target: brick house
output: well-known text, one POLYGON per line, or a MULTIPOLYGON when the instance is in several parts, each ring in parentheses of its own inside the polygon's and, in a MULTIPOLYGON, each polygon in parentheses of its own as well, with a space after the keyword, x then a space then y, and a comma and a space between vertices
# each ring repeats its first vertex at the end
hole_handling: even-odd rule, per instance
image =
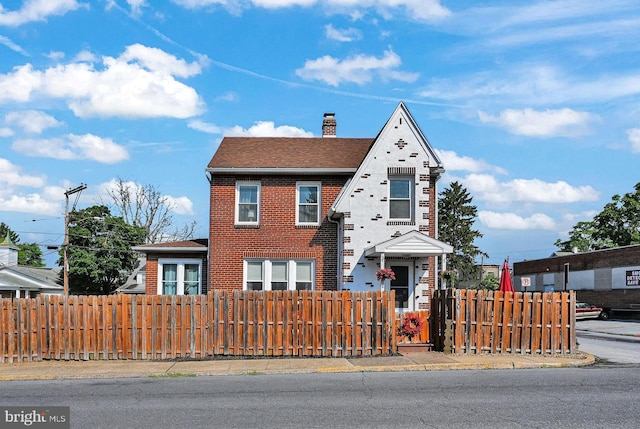
MULTIPOLYGON (((451 246, 437 240, 437 182, 444 171, 441 161, 424 136, 402 101, 375 138, 340 138, 336 136, 336 119, 333 113, 325 114, 322 126, 322 137, 302 138, 267 137, 225 137, 206 168, 210 186, 208 281, 201 289, 270 290, 376 290, 392 288, 396 290, 397 308, 410 310, 427 308, 431 293, 437 285, 437 272, 446 267, 446 254, 453 252, 451 246), (381 268, 392 268, 396 279, 378 279, 376 273, 381 268)), ((147 263, 147 293, 160 292, 161 279, 150 274, 154 269, 147 263)))
POLYGON ((143 281, 145 286, 144 293, 148 295, 181 295, 206 293, 207 277, 208 246, 207 239, 192 240, 150 244, 132 247, 133 249, 146 255, 145 260, 143 281))

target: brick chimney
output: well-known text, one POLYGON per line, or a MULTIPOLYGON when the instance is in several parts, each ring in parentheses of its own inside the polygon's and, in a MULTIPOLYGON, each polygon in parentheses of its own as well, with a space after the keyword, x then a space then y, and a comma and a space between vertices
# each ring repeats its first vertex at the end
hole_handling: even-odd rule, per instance
POLYGON ((336 126, 335 113, 325 113, 323 122, 322 127, 322 137, 336 137, 336 126))

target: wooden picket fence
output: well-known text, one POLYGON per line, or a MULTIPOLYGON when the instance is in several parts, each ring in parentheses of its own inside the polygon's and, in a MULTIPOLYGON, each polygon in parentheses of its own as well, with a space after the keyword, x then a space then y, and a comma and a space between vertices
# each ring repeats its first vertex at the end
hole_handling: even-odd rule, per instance
POLYGON ((402 343, 431 344, 430 325, 430 310, 419 310, 417 311, 409 311, 400 313, 396 313, 396 320, 397 342, 402 343), (410 337, 403 335, 401 331, 402 322, 407 317, 414 317, 419 318, 422 322, 420 331, 417 336, 410 337))
POLYGON ((1 299, 0 304, 0 362, 53 360, 172 359, 201 359, 217 356, 293 356, 304 357, 389 355, 396 351, 395 309, 393 292, 272 292, 212 291, 208 295, 188 296, 111 295, 105 296, 43 296, 20 299, 1 299))
POLYGON ((577 351, 575 323, 575 292, 528 293, 524 292, 506 293, 496 291, 452 289, 454 290, 436 291, 432 302, 431 327, 431 336, 436 349, 456 353, 500 353, 539 354, 543 355, 573 353, 577 351))

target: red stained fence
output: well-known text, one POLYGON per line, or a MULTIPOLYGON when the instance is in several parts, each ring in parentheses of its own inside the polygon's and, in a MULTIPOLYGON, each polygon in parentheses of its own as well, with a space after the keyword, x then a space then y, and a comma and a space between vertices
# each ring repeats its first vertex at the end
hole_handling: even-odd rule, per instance
POLYGON ((459 353, 483 353, 556 354, 573 353, 577 351, 575 324, 575 292, 560 292, 538 293, 461 290, 436 291, 432 304, 432 312, 430 318, 430 330, 435 349, 459 353))
POLYGON ((367 356, 393 354, 396 349, 395 313, 393 292, 274 292, 212 291, 208 295, 185 296, 110 295, 106 296, 40 296, 34 299, 0 299, 0 362, 54 360, 171 359, 188 358, 199 359, 217 356, 292 356, 309 357, 332 356, 367 356))

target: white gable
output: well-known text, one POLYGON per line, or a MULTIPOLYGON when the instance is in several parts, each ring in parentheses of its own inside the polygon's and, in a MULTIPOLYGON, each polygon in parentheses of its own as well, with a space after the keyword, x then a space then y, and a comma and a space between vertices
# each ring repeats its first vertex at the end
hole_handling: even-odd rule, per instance
POLYGON ((409 256, 413 257, 436 256, 453 253, 453 247, 447 244, 416 231, 412 231, 408 233, 392 239, 377 244, 365 250, 365 256, 374 256, 382 254, 389 256, 409 256))
POLYGON ((425 171, 425 173, 434 172, 440 176, 444 171, 441 161, 427 140, 404 104, 401 101, 376 138, 371 148, 356 172, 353 179, 345 188, 332 207, 331 213, 336 212, 340 213, 352 211, 349 196, 359 189, 363 179, 370 179, 373 171, 386 175, 388 166, 400 166, 425 171))

